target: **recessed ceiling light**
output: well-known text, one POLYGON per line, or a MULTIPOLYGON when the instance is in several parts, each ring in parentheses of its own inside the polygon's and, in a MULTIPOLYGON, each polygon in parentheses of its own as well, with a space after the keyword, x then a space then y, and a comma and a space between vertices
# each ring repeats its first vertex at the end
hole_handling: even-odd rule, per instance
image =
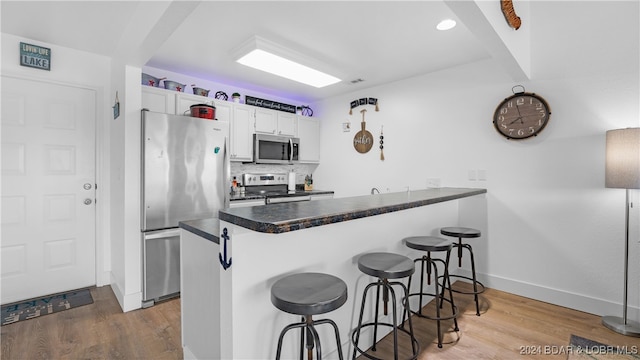
POLYGON ((255 36, 243 45, 237 53, 240 55, 236 57, 238 63, 279 76, 319 88, 333 84, 342 81, 338 78, 302 64, 316 64, 317 62, 295 51, 291 50, 259 37, 255 36))
POLYGON ((446 20, 442 20, 436 27, 437 29, 442 31, 449 30, 455 27, 456 25, 456 21, 451 19, 444 19, 446 20))

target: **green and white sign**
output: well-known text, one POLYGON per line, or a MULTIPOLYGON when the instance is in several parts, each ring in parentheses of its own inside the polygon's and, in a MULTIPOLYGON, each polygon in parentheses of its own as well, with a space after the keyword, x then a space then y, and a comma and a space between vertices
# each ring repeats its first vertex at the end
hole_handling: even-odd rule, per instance
POLYGON ((30 67, 46 70, 50 71, 51 61, 51 49, 44 47, 39 46, 20 42, 20 65, 30 67))

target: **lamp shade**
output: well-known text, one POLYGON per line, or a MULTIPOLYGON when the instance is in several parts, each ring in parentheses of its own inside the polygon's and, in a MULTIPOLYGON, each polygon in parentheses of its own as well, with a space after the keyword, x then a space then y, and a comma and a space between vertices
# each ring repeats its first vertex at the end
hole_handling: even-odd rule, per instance
POLYGON ((610 130, 606 132, 606 147, 605 170, 605 187, 611 188, 640 189, 640 128, 627 128, 623 129, 610 130))

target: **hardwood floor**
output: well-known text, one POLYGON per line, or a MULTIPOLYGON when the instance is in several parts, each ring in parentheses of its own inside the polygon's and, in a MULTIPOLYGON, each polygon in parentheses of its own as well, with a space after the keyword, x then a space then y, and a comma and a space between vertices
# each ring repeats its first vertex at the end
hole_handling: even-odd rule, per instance
MULTIPOLYGON (((416 317, 412 317, 414 329, 421 347, 419 360, 432 359, 448 360, 475 359, 567 359, 569 341, 572 334, 613 346, 626 346, 630 351, 634 345, 640 360, 640 338, 629 337, 618 334, 601 325, 601 318, 598 316, 538 301, 488 288, 480 297, 481 316, 477 316, 472 295, 464 295, 454 294, 454 299, 462 315, 458 317, 459 333, 453 331, 453 319, 442 323, 444 336, 442 349, 437 347, 436 321, 416 317)), ((388 335, 378 344, 376 357, 393 358, 392 338, 388 335)), ((403 342, 400 358, 410 358, 410 344, 408 340, 403 342)), ((459 281, 453 284, 454 288, 467 291, 472 290, 471 284, 459 281)), ((433 302, 424 307, 425 313, 435 314, 433 302)))
POLYGON ((110 287, 106 286, 98 288, 91 288, 91 293, 94 300, 93 304, 83 306, 1 327, 1 360, 44 359, 182 359, 180 311, 180 300, 174 299, 160 303, 150 308, 123 313, 110 287))
MULTIPOLYGON (((559 352, 566 351, 570 336, 573 334, 614 346, 640 347, 640 338, 622 336, 602 326, 600 317, 491 289, 487 290, 481 297, 481 317, 476 316, 473 297, 466 295, 455 296, 456 303, 463 313, 459 318, 460 333, 451 332, 452 321, 442 323, 445 332, 443 348, 438 348, 434 321, 413 317, 414 326, 422 351, 419 359, 547 359, 566 359, 568 354, 559 352), (523 355, 522 351, 539 350, 543 354, 523 355)), ((180 327, 180 300, 176 299, 163 302, 150 308, 122 313, 110 287, 92 288, 93 304, 1 327, 1 359, 13 360, 36 359, 182 359, 180 327)), ((391 351, 391 338, 387 337, 379 343, 376 355, 389 358, 391 351)), ((468 288, 468 283, 456 282, 453 287, 468 288)), ((402 345, 404 357, 408 349, 408 342, 402 345)), ((429 311, 433 305, 429 303, 424 310, 429 311)))

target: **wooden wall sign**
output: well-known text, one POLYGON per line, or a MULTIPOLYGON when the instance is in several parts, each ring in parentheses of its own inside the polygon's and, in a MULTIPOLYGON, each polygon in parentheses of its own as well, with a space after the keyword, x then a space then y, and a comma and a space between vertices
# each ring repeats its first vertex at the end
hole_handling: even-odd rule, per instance
POLYGON ((266 108, 274 110, 277 110, 290 113, 296 113, 296 106, 263 99, 257 98, 250 96, 245 96, 245 104, 250 105, 266 108))
POLYGON ((501 0, 501 8, 507 22, 510 26, 516 30, 518 30, 521 25, 521 18, 515 14, 515 10, 513 6, 512 0, 501 0))
POLYGON ((365 116, 366 108, 360 111, 362 114, 361 130, 356 133, 353 140, 353 145, 357 152, 362 153, 367 153, 372 148, 373 144, 373 137, 371 133, 366 130, 365 116))
POLYGON ((20 42, 20 65, 50 71, 51 61, 51 49, 44 47, 39 46, 26 43, 20 42))

